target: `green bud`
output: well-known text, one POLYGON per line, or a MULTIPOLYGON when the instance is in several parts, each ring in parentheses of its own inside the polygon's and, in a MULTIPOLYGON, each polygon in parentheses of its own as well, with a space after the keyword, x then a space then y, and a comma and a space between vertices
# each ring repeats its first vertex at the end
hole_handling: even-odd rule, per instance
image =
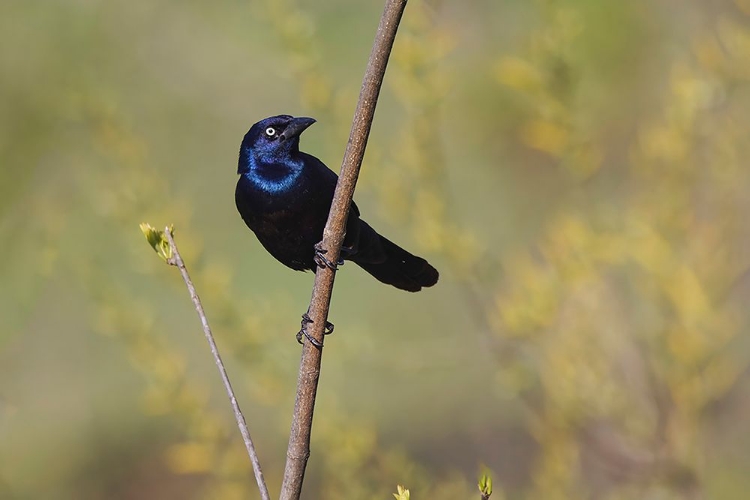
POLYGON ((478 486, 480 492, 484 498, 488 498, 492 493, 492 480, 491 476, 487 473, 483 473, 479 481, 478 486))
POLYGON ((409 490, 404 488, 402 485, 398 485, 397 488, 397 493, 393 494, 396 500, 409 500, 410 498, 410 494, 409 490))
MULTIPOLYGON (((147 223, 141 223, 140 226, 141 230, 149 243, 156 252, 165 262, 170 263, 172 256, 172 249, 163 231, 156 229, 147 223)), ((172 234, 174 232, 173 226, 170 226, 169 230, 172 234)))

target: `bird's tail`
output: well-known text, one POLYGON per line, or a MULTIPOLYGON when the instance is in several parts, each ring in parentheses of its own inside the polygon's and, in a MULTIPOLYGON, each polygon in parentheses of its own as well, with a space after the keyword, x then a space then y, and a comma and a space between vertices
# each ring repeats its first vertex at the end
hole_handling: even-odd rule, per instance
POLYGON ((378 280, 384 283, 406 291, 415 292, 419 291, 424 287, 431 287, 437 283, 439 276, 439 272, 424 259, 410 253, 382 236, 377 235, 380 239, 380 244, 386 256, 384 260, 378 263, 353 261, 378 280))

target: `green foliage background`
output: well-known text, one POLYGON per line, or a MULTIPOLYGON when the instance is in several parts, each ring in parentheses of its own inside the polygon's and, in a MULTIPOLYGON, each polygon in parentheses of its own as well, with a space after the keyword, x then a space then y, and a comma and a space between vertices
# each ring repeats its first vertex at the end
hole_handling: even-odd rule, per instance
MULTIPOLYGON (((744 498, 750 486, 749 398, 750 198, 750 4, 749 0, 627 1, 566 0, 445 2, 413 0, 408 7, 389 69, 356 199, 366 218, 385 234, 429 258, 442 272, 439 287, 411 296, 379 284, 352 265, 338 274, 331 317, 337 329, 326 345, 305 498, 390 498, 397 483, 406 484, 417 499, 477 498, 476 478, 482 463, 495 473, 495 498, 710 499, 744 498)), ((288 271, 266 255, 234 211, 233 194, 238 144, 247 128, 261 117, 281 113, 315 116, 320 122, 304 134, 303 148, 335 167, 339 164, 382 1, 198 1, 4 0, 0 10, 0 499, 253 498, 251 470, 179 274, 152 255, 137 224, 176 225, 178 242, 204 301, 259 448, 272 494, 278 492, 300 353, 293 336, 309 298, 313 276, 288 271)))

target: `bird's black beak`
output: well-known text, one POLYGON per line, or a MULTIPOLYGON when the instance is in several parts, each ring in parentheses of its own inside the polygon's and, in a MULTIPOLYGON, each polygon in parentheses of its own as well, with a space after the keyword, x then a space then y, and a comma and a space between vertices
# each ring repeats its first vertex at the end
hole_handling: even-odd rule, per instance
POLYGON ((313 118, 305 117, 298 117, 292 119, 288 124, 284 130, 280 137, 281 141, 285 141, 299 136, 303 131, 317 121, 313 118))

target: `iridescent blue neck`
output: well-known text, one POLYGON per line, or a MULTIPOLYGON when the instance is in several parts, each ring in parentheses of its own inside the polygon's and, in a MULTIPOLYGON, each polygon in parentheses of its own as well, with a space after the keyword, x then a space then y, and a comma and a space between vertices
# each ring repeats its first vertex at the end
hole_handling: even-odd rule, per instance
POLYGON ((273 154, 265 155, 259 154, 255 151, 244 150, 240 158, 240 173, 255 186, 266 193, 278 193, 291 189, 302 172, 303 163, 287 154, 286 158, 280 159, 273 154))

